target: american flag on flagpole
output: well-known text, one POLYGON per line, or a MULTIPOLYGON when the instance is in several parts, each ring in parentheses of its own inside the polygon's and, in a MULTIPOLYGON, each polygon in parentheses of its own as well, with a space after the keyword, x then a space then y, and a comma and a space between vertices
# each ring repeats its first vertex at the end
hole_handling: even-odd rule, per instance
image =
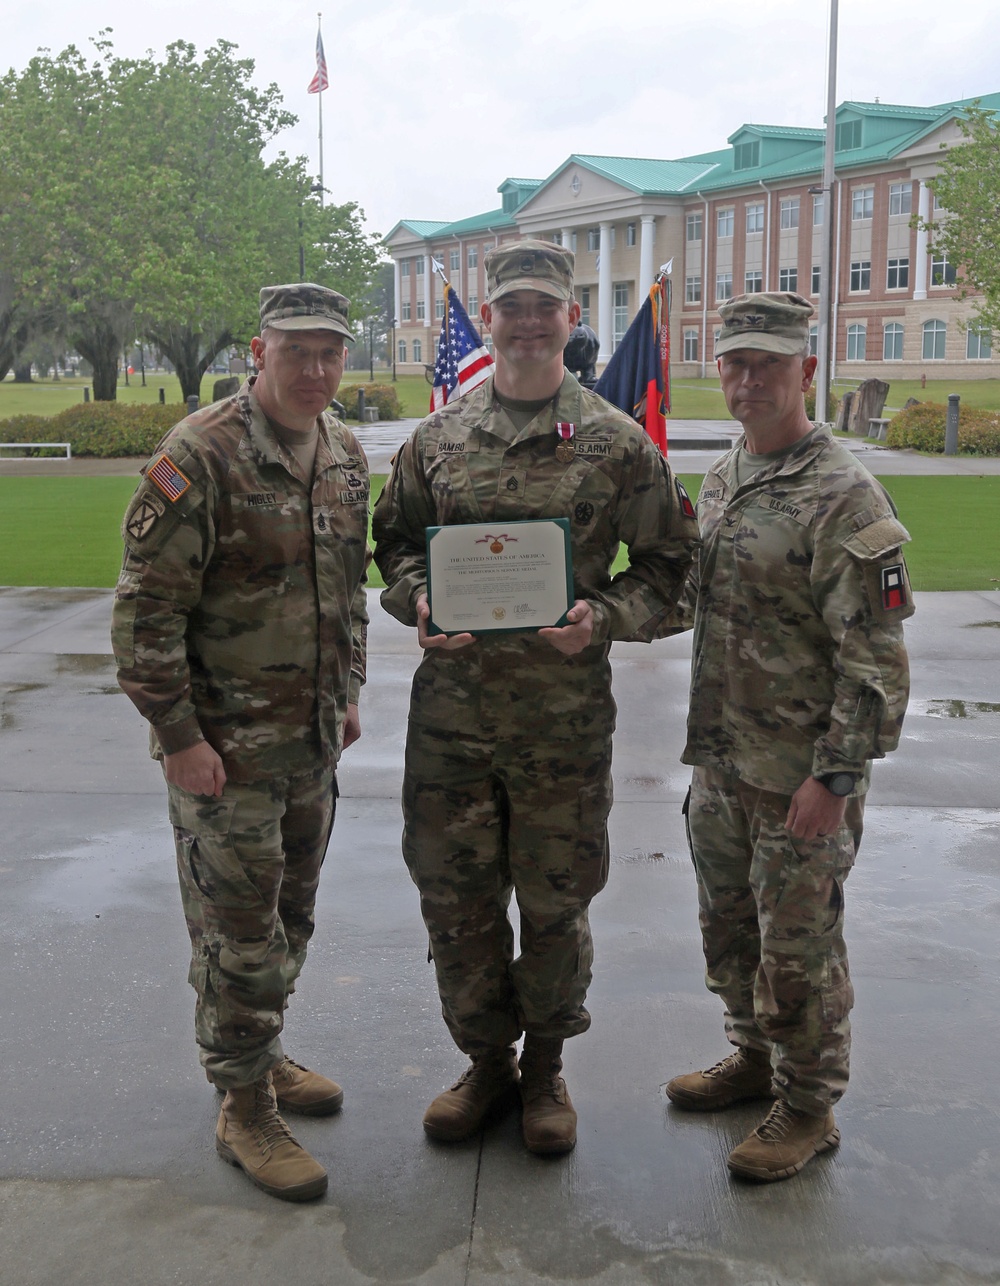
POLYGON ((320 93, 329 88, 329 80, 322 39, 321 31, 318 30, 316 42, 316 72, 309 84, 307 93, 311 94, 320 93))
POLYGON ((493 358, 483 345, 459 298, 451 286, 445 284, 444 310, 435 366, 430 403, 430 411, 437 410, 449 401, 473 390, 488 378, 494 366, 493 358))

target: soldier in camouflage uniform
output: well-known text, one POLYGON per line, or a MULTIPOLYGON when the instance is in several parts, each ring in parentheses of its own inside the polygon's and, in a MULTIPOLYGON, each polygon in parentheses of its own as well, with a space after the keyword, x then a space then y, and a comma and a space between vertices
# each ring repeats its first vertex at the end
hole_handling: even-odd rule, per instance
POLYGON ((697 505, 703 545, 684 599, 684 624, 694 623, 691 705, 684 761, 695 766, 686 812, 698 888, 708 987, 726 1003, 726 1034, 737 1051, 708 1070, 675 1077, 666 1090, 677 1107, 709 1111, 754 1098, 777 1099, 769 1116, 728 1158, 733 1173, 760 1180, 784 1179, 840 1140, 832 1109, 847 1085, 853 995, 843 934, 844 884, 858 849, 871 762, 897 747, 908 694, 908 668, 901 623, 914 611, 901 547, 909 538, 883 488, 827 428, 810 424, 803 404, 817 361, 808 354, 809 302, 797 294, 758 294, 732 299, 719 310, 725 322, 716 350, 726 402, 746 436, 706 474, 697 505))
POLYGON ((280 1040, 284 1010, 306 957, 320 872, 334 820, 337 762, 342 749, 359 736, 358 700, 365 677, 368 480, 366 457, 352 432, 325 413, 344 372, 348 301, 336 292, 309 283, 265 288, 260 293, 261 335, 250 344, 258 371, 231 397, 191 415, 168 432, 148 465, 123 522, 125 550, 113 611, 113 642, 121 686, 150 723, 152 754, 163 762, 185 915, 193 947, 189 979, 197 994, 196 1036, 207 1078, 226 1093, 217 1128, 217 1150, 265 1191, 287 1200, 307 1200, 326 1191, 327 1173, 292 1137, 276 1107, 315 1116, 335 1112, 343 1101, 340 1086, 285 1057, 280 1040))
POLYGON ((485 261, 490 292, 481 312, 496 345, 497 371, 482 386, 426 418, 401 450, 374 513, 375 559, 386 581, 382 605, 402 623, 416 626, 424 655, 412 688, 403 791, 405 860, 420 893, 446 1025, 472 1064, 457 1084, 433 1101, 423 1119, 427 1134, 450 1142, 473 1134, 491 1111, 513 1100, 520 1079, 525 1142, 536 1153, 566 1153, 576 1142, 576 1115, 560 1073, 563 1040, 587 1030, 591 1020, 584 1006, 593 956, 587 906, 607 881, 609 858, 606 824, 611 804, 611 742, 615 716, 608 655, 611 639, 630 637, 676 600, 697 542, 693 508, 658 451, 636 423, 581 386, 563 367, 562 351, 580 312, 572 291, 573 254, 551 243, 520 241, 492 249, 485 261), (559 516, 570 520, 575 600, 564 627, 483 635, 428 635, 426 527, 559 516), (513 890, 522 918, 518 959, 507 909, 513 890), (628 547, 630 566, 612 579, 609 569, 621 542, 628 547), (514 1043, 526 1032, 519 1070, 514 1043))

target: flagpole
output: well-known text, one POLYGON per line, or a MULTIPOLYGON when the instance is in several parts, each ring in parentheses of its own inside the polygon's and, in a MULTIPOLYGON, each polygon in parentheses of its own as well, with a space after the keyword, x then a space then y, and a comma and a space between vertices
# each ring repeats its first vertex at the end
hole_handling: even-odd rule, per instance
MULTIPOLYGON (((318 95, 318 116, 319 120, 318 133, 319 155, 319 196, 320 208, 324 207, 324 181, 323 116, 322 107, 324 86, 321 78, 318 95)), ((318 12, 318 37, 321 38, 321 27, 322 13, 318 12)))

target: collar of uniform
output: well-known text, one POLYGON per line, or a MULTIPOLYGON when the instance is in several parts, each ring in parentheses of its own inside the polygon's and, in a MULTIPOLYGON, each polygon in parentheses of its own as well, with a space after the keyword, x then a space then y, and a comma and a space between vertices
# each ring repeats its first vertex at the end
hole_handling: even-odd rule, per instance
MULTIPOLYGON (((772 464, 756 472, 744 485, 744 489, 754 488, 779 476, 791 476, 810 466, 820 454, 833 444, 832 431, 824 426, 817 426, 806 435, 786 454, 772 464)), ((725 479, 731 495, 737 490, 737 461, 739 453, 746 445, 746 438, 744 434, 722 458, 717 468, 712 470, 725 479)))

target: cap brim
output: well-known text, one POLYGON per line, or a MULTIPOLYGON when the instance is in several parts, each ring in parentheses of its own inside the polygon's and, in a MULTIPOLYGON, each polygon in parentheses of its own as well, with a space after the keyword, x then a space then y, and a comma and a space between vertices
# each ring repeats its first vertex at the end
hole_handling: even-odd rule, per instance
POLYGON ((808 344, 808 336, 801 338, 784 337, 771 334, 749 332, 722 338, 715 345, 714 354, 718 357, 735 350, 744 349, 762 351, 791 356, 800 355, 808 344))
POLYGON ((571 290, 548 281, 537 277, 524 277, 504 282, 488 295, 486 302, 490 304, 510 293, 519 290, 529 290, 559 299, 565 302, 571 302, 574 296, 571 290))
POLYGON ((286 331, 297 331, 312 330, 331 331, 340 335, 353 343, 354 337, 344 324, 325 316, 303 315, 295 315, 287 318, 268 321, 262 324, 262 328, 286 331))

